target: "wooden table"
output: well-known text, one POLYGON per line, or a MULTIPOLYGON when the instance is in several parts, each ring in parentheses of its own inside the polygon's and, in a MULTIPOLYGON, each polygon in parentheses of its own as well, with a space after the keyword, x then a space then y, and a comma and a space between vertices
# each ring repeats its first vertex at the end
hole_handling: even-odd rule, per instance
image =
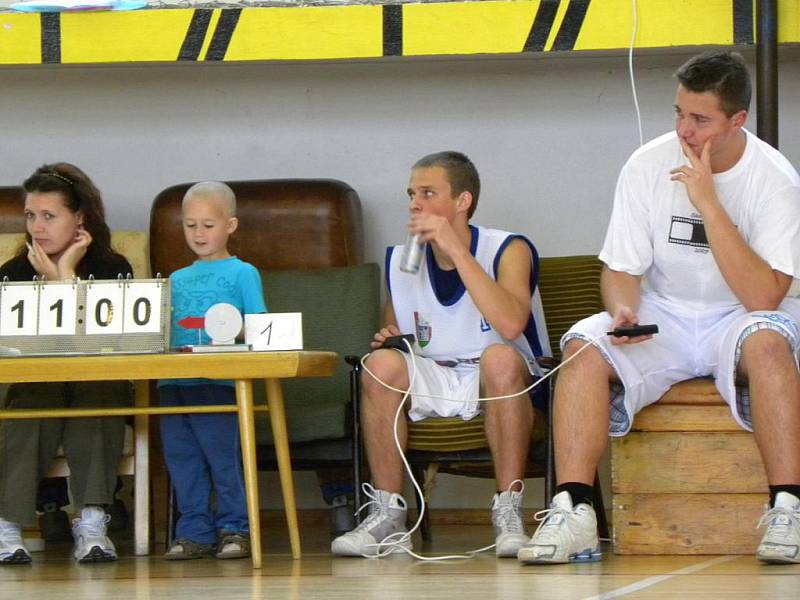
POLYGON ((279 379, 332 375, 336 367, 337 353, 322 351, 280 352, 183 353, 86 356, 20 357, 0 359, 0 383, 130 380, 135 381, 136 397, 135 406, 131 408, 66 409, 20 409, 0 410, 0 419, 117 416, 135 415, 137 438, 135 454, 136 522, 135 554, 147 554, 149 547, 149 526, 148 415, 212 412, 238 412, 252 554, 253 568, 261 568, 261 550, 255 442, 254 410, 268 410, 274 439, 293 557, 299 558, 301 553, 283 397, 279 379), (149 379, 195 378, 234 379, 237 404, 232 406, 159 407, 150 406, 149 379), (252 379, 266 379, 267 406, 253 407, 252 379))

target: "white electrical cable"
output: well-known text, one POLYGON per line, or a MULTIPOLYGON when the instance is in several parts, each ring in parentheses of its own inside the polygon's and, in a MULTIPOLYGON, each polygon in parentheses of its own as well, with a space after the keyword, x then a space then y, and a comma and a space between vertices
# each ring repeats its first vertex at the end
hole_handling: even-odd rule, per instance
MULTIPOLYGON (((578 355, 587 346, 584 346, 573 355, 564 361, 535 381, 531 385, 516 393, 507 395, 472 399, 463 399, 455 400, 446 397, 430 394, 418 393, 414 393, 415 396, 454 402, 475 403, 507 399, 516 397, 526 393, 535 388, 566 364, 578 355)), ((407 395, 409 390, 405 390, 394 387, 384 382, 376 375, 369 370, 365 363, 366 359, 371 353, 367 353, 361 359, 361 367, 375 380, 384 387, 395 392, 407 395)), ((407 340, 403 340, 409 349, 409 353, 412 358, 412 366, 415 370, 415 356, 411 347, 407 340)), ((607 336, 606 332, 588 341, 588 345, 592 345, 601 338, 607 336)))
POLYGON ((632 0, 632 30, 629 47, 629 54, 628 59, 629 73, 634 104, 636 113, 638 127, 639 141, 641 147, 644 142, 641 116, 633 69, 633 53, 634 43, 638 28, 637 0, 632 0))
MULTIPOLYGON (((361 358, 361 365, 365 372, 381 385, 390 390, 404 394, 398 406, 394 418, 393 424, 394 442, 410 480, 420 499, 420 509, 418 517, 414 525, 409 531, 392 534, 383 540, 367 547, 376 549, 374 554, 362 553, 365 558, 380 558, 400 550, 421 561, 436 561, 470 559, 480 553, 494 548, 495 544, 469 551, 463 554, 432 557, 427 557, 419 555, 402 545, 410 539, 412 534, 419 528, 425 513, 426 507, 422 490, 415 478, 401 446, 397 432, 400 415, 403 414, 403 408, 411 393, 417 372, 416 363, 416 358, 410 343, 404 339, 411 359, 412 371, 408 389, 404 390, 396 388, 383 381, 368 369, 365 364, 366 358, 372 353, 368 353, 361 358)), ((505 399, 519 396, 526 393, 535 388, 576 357, 588 347, 593 346, 599 339, 607 334, 603 333, 590 340, 575 353, 538 379, 534 383, 518 393, 502 396, 474 399, 466 402, 484 402, 505 399)), ((432 398, 455 402, 464 402, 464 400, 456 400, 440 396, 424 394, 414 394, 421 397, 432 398)))

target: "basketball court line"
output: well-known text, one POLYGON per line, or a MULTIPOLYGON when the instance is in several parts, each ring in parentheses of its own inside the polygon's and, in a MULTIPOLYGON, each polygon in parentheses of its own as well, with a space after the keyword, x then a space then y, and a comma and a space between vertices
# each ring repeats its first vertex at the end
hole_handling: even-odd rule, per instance
POLYGON ((730 555, 728 556, 722 556, 671 572, 663 575, 653 576, 617 589, 585 598, 584 600, 608 600, 637 592, 677 576, 688 575, 701 571, 709 567, 739 558, 741 557, 737 555, 730 555))

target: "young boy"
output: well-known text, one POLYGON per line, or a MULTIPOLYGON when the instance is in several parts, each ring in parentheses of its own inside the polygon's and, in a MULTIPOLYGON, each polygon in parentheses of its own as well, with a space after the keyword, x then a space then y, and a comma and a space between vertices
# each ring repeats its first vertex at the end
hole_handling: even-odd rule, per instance
MULTIPOLYGON (((161 436, 167 466, 175 489, 180 516, 177 524, 176 539, 165 555, 168 560, 194 559, 216 552, 216 557, 222 559, 246 557, 250 555, 249 530, 240 459, 240 446, 237 418, 234 413, 164 416, 161 420, 161 436), (212 485, 216 496, 216 512, 211 509, 212 485)), ((173 273, 170 277, 172 289, 172 316, 171 345, 175 347, 198 343, 198 330, 181 327, 180 322, 187 317, 203 317, 209 308, 218 303, 232 304, 243 314, 266 312, 260 277, 255 267, 230 255, 227 248, 228 237, 238 228, 235 197, 229 186, 219 182, 203 182, 194 185, 184 195, 182 207, 183 229, 187 243, 198 258, 194 263, 173 273)), ((232 380, 182 379, 159 381, 160 404, 164 406, 235 404, 235 393, 232 380)), ((210 340, 203 330, 202 344, 210 340)))

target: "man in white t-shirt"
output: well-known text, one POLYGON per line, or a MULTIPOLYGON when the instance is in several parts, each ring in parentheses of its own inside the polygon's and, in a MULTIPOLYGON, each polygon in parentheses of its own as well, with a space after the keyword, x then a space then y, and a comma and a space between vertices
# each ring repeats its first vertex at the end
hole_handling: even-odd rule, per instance
MULTIPOLYGON (((376 378, 400 391, 412 387, 411 399, 403 407, 412 421, 433 417, 459 417, 466 420, 485 410, 485 431, 494 462, 497 488, 492 504, 497 556, 516 557, 518 549, 527 541, 522 518, 522 489, 533 417, 532 401, 524 391, 538 374, 535 357, 550 354, 536 287, 538 259, 534 246, 521 235, 470 225, 469 220, 476 209, 481 185, 476 168, 466 156, 457 152, 441 152, 421 158, 412 168, 409 186, 410 234, 418 234, 427 245, 418 274, 401 272, 401 247, 388 248, 386 262, 387 298, 384 327, 375 334, 362 383, 362 427, 374 487, 365 485, 371 511, 361 525, 332 541, 332 554, 348 556, 374 556, 412 547, 406 528, 406 502, 402 496, 405 466, 395 444, 394 418, 405 395, 384 386, 376 378), (381 347, 388 337, 414 333, 413 354, 381 347), (513 396, 502 400, 478 403, 478 397, 513 396)), ((397 442, 405 449, 407 429, 405 413, 398 420, 397 442)))
POLYGON ((612 215, 600 258, 605 264, 600 285, 607 311, 578 322, 561 339, 565 358, 576 357, 560 372, 555 397, 555 429, 557 489, 551 508, 533 538, 517 554, 523 563, 554 563, 600 560, 595 515, 591 502, 594 473, 607 444, 607 435, 622 436, 629 431, 635 413, 657 400, 676 382, 699 376, 711 376, 740 426, 754 432, 770 486, 770 504, 761 522, 768 527, 757 553, 759 560, 772 563, 800 562, 800 377, 798 373, 800 302, 791 288, 794 279, 800 277, 800 176, 780 153, 744 129, 751 93, 750 79, 742 58, 736 53, 715 51, 692 58, 677 71, 676 129, 636 150, 623 168, 617 184, 612 215), (610 338, 603 332, 639 323, 659 325, 660 334, 610 338), (748 382, 737 393, 736 380, 748 382))

